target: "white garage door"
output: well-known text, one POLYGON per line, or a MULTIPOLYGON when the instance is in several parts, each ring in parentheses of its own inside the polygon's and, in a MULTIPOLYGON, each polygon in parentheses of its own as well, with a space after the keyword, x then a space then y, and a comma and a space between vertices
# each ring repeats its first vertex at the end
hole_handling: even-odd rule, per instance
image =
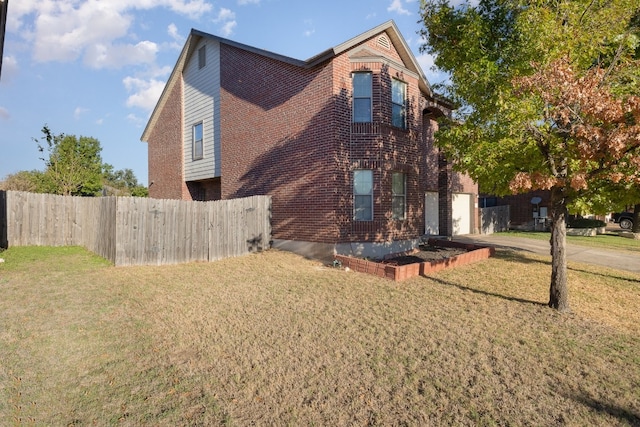
MULTIPOLYGON (((458 235, 471 234, 471 219, 473 207, 472 202, 472 196, 469 194, 454 193, 452 199, 452 215, 453 235, 458 235)), ((438 192, 427 192, 425 195, 425 234, 430 235, 439 235, 439 225, 438 192)))
POLYGON ((471 211, 472 207, 471 202, 471 194, 453 194, 452 203, 452 211, 453 235, 458 235, 471 234, 471 211))

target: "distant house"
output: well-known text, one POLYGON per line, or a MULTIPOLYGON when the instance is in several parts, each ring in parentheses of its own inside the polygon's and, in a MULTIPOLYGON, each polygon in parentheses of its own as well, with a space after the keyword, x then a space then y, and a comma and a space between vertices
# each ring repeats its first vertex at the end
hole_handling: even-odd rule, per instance
POLYGON ((501 197, 481 194, 479 204, 481 208, 488 207, 508 205, 510 214, 510 227, 517 229, 526 229, 530 230, 534 229, 543 230, 547 228, 551 222, 550 216, 551 212, 551 195, 549 190, 535 190, 523 194, 509 195, 501 197))
POLYGON ((435 95, 394 22, 389 21, 304 61, 283 56, 192 29, 141 139, 148 143, 149 197, 194 200, 213 200, 267 194, 272 196, 273 246, 317 257, 328 257, 335 253, 375 256, 415 246, 422 234, 471 234, 477 229, 477 187, 468 177, 453 173, 432 143, 438 116, 451 114, 452 105, 435 95))
POLYGON ((0 0, 0 78, 1 76, 2 65, 3 53, 4 41, 6 29, 6 23, 8 7, 8 0, 0 0))

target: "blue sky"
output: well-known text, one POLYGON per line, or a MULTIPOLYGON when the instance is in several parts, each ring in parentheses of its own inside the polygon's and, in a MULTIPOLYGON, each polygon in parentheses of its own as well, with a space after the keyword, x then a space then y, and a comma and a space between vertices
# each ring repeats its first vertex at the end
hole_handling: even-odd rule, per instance
POLYGON ((391 19, 395 21, 432 84, 444 77, 431 71, 432 59, 419 53, 419 0, 325 0, 321 1, 281 0, 10 0, 9 5, 0 88, 0 181, 7 175, 21 170, 44 169, 34 138, 42 136, 40 130, 45 123, 53 132, 94 137, 101 142, 103 160, 118 169, 131 168, 141 183, 147 184, 147 146, 139 137, 175 63, 189 31, 193 28, 277 53, 304 60, 391 19))

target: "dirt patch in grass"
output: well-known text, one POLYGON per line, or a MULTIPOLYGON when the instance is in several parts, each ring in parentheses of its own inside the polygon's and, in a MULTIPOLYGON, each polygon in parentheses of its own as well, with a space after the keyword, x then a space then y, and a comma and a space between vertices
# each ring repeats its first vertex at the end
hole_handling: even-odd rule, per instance
POLYGON ((573 314, 561 315, 546 307, 550 271, 549 258, 504 251, 487 260, 400 283, 325 266, 278 250, 215 262, 159 267, 111 268, 83 252, 43 255, 30 248, 14 248, 2 254, 6 261, 0 269, 0 419, 16 424, 55 425, 377 425, 636 425, 640 424, 640 275, 570 263, 569 276, 573 314))

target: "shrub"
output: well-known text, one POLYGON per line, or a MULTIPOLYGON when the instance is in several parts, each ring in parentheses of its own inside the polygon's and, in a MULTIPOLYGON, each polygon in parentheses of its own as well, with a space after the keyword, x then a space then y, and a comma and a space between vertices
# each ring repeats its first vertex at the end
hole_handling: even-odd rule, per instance
POLYGON ((568 219, 567 224, 567 228, 594 228, 603 227, 606 225, 603 221, 594 219, 580 218, 573 219, 568 219))

